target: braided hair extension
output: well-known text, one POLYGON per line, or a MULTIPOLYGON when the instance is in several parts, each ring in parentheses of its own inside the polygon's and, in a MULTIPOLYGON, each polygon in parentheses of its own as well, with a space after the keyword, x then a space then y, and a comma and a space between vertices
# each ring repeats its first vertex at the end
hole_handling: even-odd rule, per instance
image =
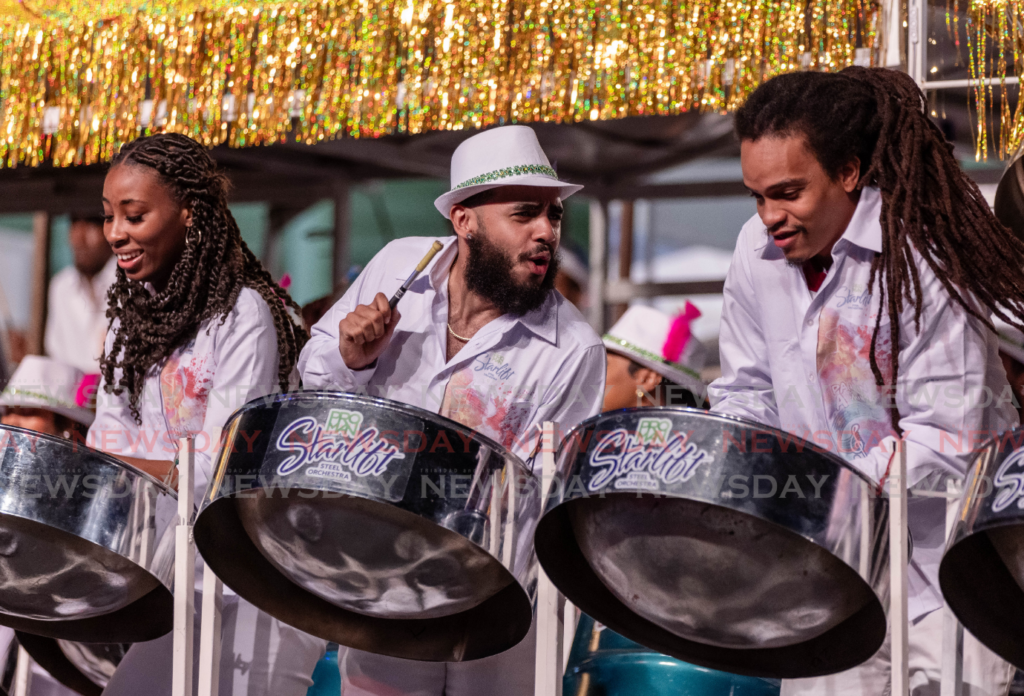
MULTIPOLYGON (((882 250, 872 261, 869 289, 873 293, 877 284, 890 321, 891 337, 891 374, 884 376, 876 355, 883 312, 878 312, 870 347, 870 364, 877 386, 885 388, 887 376, 895 387, 899 368, 899 314, 905 302, 913 306, 915 326, 919 330, 923 300, 915 252, 924 259, 955 303, 994 330, 991 321, 978 309, 978 302, 1003 320, 1024 330, 1024 243, 997 220, 975 184, 961 170, 949 142, 926 114, 924 96, 910 75, 891 69, 852 67, 834 74, 811 72, 784 74, 763 84, 736 113, 736 132, 741 141, 769 136, 804 135, 809 148, 828 175, 835 178, 841 167, 857 157, 861 164, 858 187, 877 186, 882 193, 882 250)), ((898 410, 891 409, 892 426, 900 433, 898 410)))
POLYGON ((218 317, 223 324, 236 302, 243 285, 254 290, 265 300, 273 317, 279 352, 279 381, 282 391, 288 391, 290 377, 308 333, 289 313, 289 307, 299 316, 300 308, 274 280, 244 242, 236 222, 227 206, 228 180, 202 146, 184 135, 164 133, 136 139, 122 147, 110 166, 139 166, 153 168, 181 205, 191 208, 192 222, 183 252, 173 269, 165 289, 151 296, 142 284, 128 279, 123 269, 117 269, 117 278, 108 293, 107 319, 120 321, 110 350, 101 357, 101 369, 107 391, 118 395, 127 389, 132 416, 140 423, 139 404, 148 370, 162 363, 194 336, 203 322, 218 317), (118 367, 122 372, 119 382, 113 380, 118 367))

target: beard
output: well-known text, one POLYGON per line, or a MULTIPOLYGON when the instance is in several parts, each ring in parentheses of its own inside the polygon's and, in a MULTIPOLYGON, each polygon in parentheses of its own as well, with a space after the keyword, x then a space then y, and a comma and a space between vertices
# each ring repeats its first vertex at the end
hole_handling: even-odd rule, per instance
POLYGON ((520 316, 541 306, 553 288, 558 268, 558 258, 554 248, 542 243, 530 251, 514 258, 498 247, 489 240, 485 230, 482 225, 477 233, 466 240, 469 254, 465 277, 468 289, 492 303, 504 314, 520 316), (551 252, 550 264, 541 283, 519 283, 512 274, 516 264, 544 250, 551 252))

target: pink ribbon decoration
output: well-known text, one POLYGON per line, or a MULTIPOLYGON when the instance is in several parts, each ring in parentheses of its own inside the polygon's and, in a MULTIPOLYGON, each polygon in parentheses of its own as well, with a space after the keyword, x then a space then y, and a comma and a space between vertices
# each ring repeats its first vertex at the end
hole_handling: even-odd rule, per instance
POLYGON ((693 320, 701 316, 700 310, 687 300, 683 311, 674 318, 671 325, 662 350, 662 357, 671 362, 678 362, 691 338, 691 324, 693 320))
POLYGON ((96 394, 101 376, 100 374, 88 374, 83 377, 78 386, 75 397, 75 406, 82 408, 93 408, 96 394))

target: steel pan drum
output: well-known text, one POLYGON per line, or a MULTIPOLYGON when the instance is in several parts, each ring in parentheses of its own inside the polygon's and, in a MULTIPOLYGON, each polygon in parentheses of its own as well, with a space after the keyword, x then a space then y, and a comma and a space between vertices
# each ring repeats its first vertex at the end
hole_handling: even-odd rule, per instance
POLYGON ((1024 428, 1018 428, 993 439, 980 448, 968 476, 956 521, 939 568, 939 579, 942 592, 947 602, 966 629, 995 653, 1019 667, 1024 667, 1024 528, 1024 428))
POLYGON ((197 546, 208 566, 240 596, 280 620, 312 634, 353 648, 404 658, 431 661, 460 661, 485 657, 515 646, 529 631, 536 567, 529 544, 542 507, 538 484, 522 462, 498 444, 457 423, 420 409, 381 399, 329 392, 303 392, 252 401, 233 415, 226 425, 226 440, 194 529, 197 546))
POLYGON ((77 443, 9 426, 0 427, 0 622, 17 630, 58 639, 85 642, 134 642, 154 639, 170 631, 173 624, 173 600, 170 588, 173 571, 173 525, 176 520, 176 494, 152 477, 112 457, 77 443))
POLYGON ((59 640, 17 632, 18 641, 38 664, 60 683, 84 696, 100 696, 131 644, 95 644, 81 643, 59 640))
POLYGON ((644 408, 611 412, 586 421, 568 434, 558 454, 558 483, 536 532, 536 554, 549 577, 575 605, 615 631, 658 652, 713 669, 759 677, 794 678, 829 674, 856 666, 875 653, 885 637, 888 590, 888 505, 868 479, 839 458, 791 435, 747 421, 681 408, 644 408))

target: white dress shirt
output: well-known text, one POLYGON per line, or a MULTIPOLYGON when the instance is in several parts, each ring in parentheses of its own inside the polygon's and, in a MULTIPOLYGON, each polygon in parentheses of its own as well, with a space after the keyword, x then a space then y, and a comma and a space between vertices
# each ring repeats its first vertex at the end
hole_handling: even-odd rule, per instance
POLYGON ((339 322, 358 305, 369 304, 378 291, 389 297, 398 289, 435 240, 431 238, 409 237, 394 241, 373 258, 349 290, 312 329, 312 336, 299 358, 299 368, 306 389, 334 389, 383 397, 442 414, 500 442, 527 462, 537 446, 540 424, 553 419, 565 430, 600 412, 605 386, 605 351, 600 339, 575 308, 553 290, 539 308, 520 316, 503 315, 481 328, 451 361, 447 361, 448 276, 458 252, 455 236, 440 240, 445 246, 412 285, 397 307, 401 315, 391 340, 372 368, 354 371, 346 367, 339 350, 339 322))
MULTIPOLYGON (((153 460, 173 460, 177 455, 179 438, 195 435, 195 491, 197 506, 205 493, 224 424, 232 413, 250 400, 279 391, 277 336, 271 311, 258 292, 244 287, 222 325, 220 316, 208 320, 200 326, 195 337, 187 345, 177 349, 165 363, 149 370, 138 406, 141 425, 134 420, 129 408, 127 390, 118 396, 106 392, 103 384, 98 392, 97 416, 88 433, 89 446, 114 454, 153 460)), ((112 343, 116 323, 107 339, 108 350, 112 343)), ((121 378, 119 369, 114 380, 121 378)))
POLYGON ((99 359, 103 349, 107 326, 106 312, 107 306, 107 291, 116 279, 116 257, 112 256, 100 271, 91 279, 86 278, 72 265, 63 269, 54 276, 49 285, 47 316, 45 335, 45 351, 48 356, 75 367, 87 374, 99 373, 99 359))
MULTIPOLYGON (((886 398, 876 386, 869 360, 870 341, 879 309, 879 293, 869 288, 871 262, 882 249, 881 194, 876 188, 864 189, 852 220, 832 251, 833 263, 817 294, 810 291, 801 267, 789 265, 756 215, 742 228, 725 285, 720 345, 722 376, 708 388, 713 411, 751 419, 795 434, 840 455, 876 482, 885 474, 891 455, 880 444, 893 435, 886 398)), ((988 437, 1016 425, 1017 418, 994 334, 953 301, 925 261, 914 253, 924 303, 918 329, 911 306, 900 312, 900 363, 895 398, 907 447, 908 484, 926 485, 942 474, 964 475, 972 450, 988 437)), ((909 576, 910 615, 913 620, 943 605, 936 576, 945 541, 944 500, 919 498, 909 500, 909 520, 914 546, 909 576)), ((888 313, 883 311, 876 355, 882 374, 891 373, 891 346, 888 313)))

